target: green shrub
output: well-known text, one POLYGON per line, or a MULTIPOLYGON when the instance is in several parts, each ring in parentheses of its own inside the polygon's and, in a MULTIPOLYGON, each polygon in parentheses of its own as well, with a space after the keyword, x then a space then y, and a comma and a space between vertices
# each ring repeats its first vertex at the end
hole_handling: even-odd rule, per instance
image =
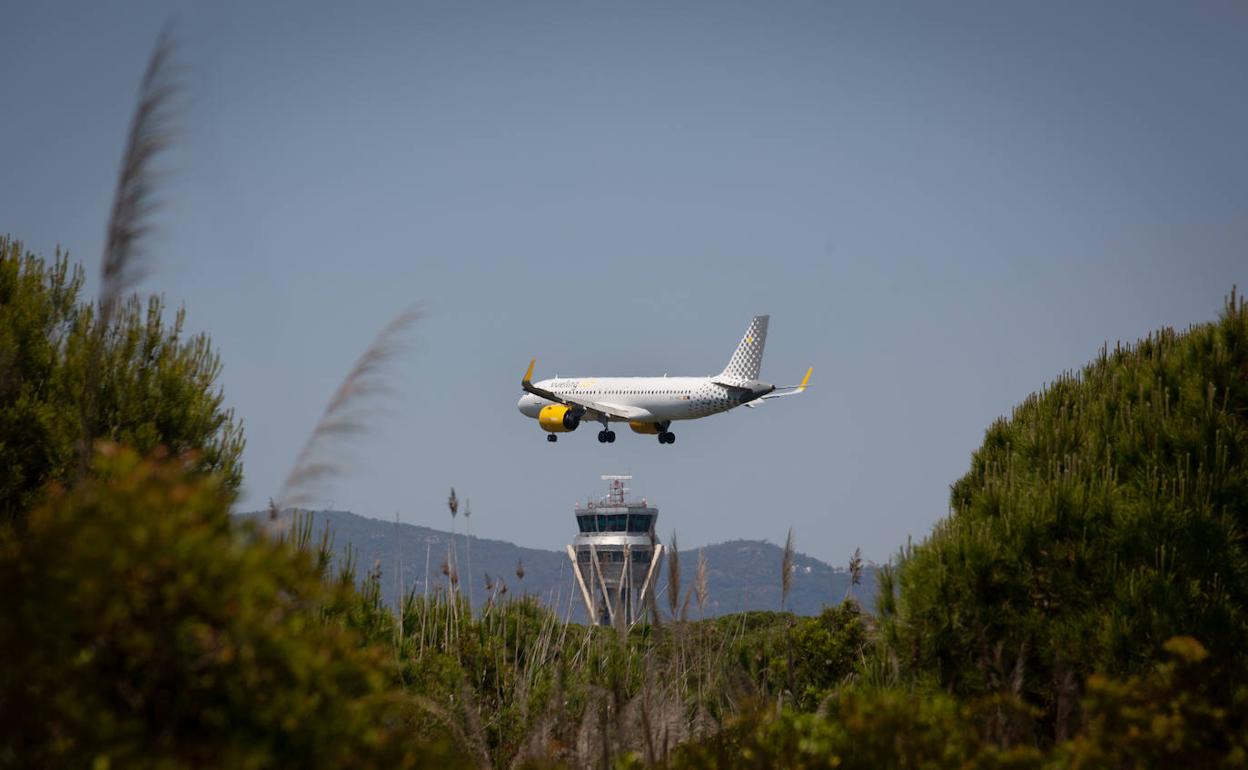
POLYGON ((1149 670, 1162 656, 1162 643, 1176 635, 1199 637, 1226 672, 1224 698, 1248 673, 1248 544, 1243 538, 1248 522, 1248 311, 1232 296, 1220 320, 1179 333, 1164 329, 1133 346, 1104 351, 1078 375, 1064 375, 990 428, 967 473, 951 490, 952 512, 924 543, 902 554, 895 577, 898 595, 880 598, 885 655, 904 679, 932 682, 971 699, 989 693, 1017 694, 1043 711, 1043 734, 1058 741, 1077 727, 1081 686, 1091 672, 1118 675, 1149 670))
POLYGON ((687 744, 677 750, 669 766, 675 770, 700 770, 704 768, 786 768, 790 770, 841 769, 922 768, 1040 768, 1042 756, 1038 750, 1026 747, 1004 748, 991 739, 985 726, 990 723, 986 706, 970 707, 945 694, 925 695, 900 691, 863 692, 845 691, 826 702, 826 713, 814 714, 785 709, 777 715, 757 709, 742 712, 720 733, 704 741, 687 744))
POLYGON ((1112 767, 1156 768, 1248 768, 1248 687, 1240 685, 1227 703, 1222 696, 1223 685, 1217 681, 1225 672, 1198 641, 1189 637, 1176 637, 1164 645, 1170 659, 1148 674, 1118 680, 1095 674, 1088 682, 1084 708, 1086 724, 1080 734, 1054 751, 1054 765, 1074 769, 1112 767))
POLYGON ((312 555, 270 538, 234 530, 227 512, 231 496, 217 477, 189 472, 185 463, 140 459, 132 451, 105 447, 97 456, 95 476, 30 513, 24 536, 0 541, 0 676, 0 765, 64 766, 381 767, 413 766, 428 759, 453 764, 455 759, 429 732, 430 719, 418 703, 391 686, 393 662, 385 650, 361 645, 355 635, 323 612, 350 590, 324 582, 312 555))
POLYGON ((817 708, 822 700, 857 671, 868 644, 867 631, 862 610, 856 602, 847 601, 838 606, 828 607, 817 617, 800 617, 787 613, 758 611, 722 617, 716 623, 716 627, 735 636, 733 648, 734 663, 750 678, 754 695, 765 697, 789 690, 788 670, 791 650, 793 679, 789 701, 802 710, 811 711, 817 708))
POLYGON ((134 296, 117 308, 95 356, 90 352, 99 332, 95 307, 80 297, 84 276, 81 268, 59 252, 51 263, 23 250, 21 243, 0 235, 0 525, 16 524, 39 500, 49 482, 70 483, 79 471, 87 436, 118 441, 144 454, 163 447, 175 454, 193 453, 198 471, 219 473, 228 487, 236 488, 241 480, 242 433, 216 384, 221 364, 206 335, 183 336, 184 314, 179 310, 170 326, 165 324, 161 299, 154 297, 145 304, 134 296))
POLYGON ((788 708, 778 713, 757 708, 743 710, 719 735, 679 747, 668 766, 674 770, 699 770, 703 768, 840 768, 846 770, 888 768, 1010 768, 1040 770, 1099 768, 1248 768, 1248 688, 1240 687, 1228 704, 1220 693, 1222 669, 1197 640, 1178 636, 1164 644, 1167 661, 1142 674, 1124 678, 1091 676, 1083 706, 1084 726, 1073 738, 1044 751, 1010 733, 1031 718, 1030 708, 1010 695, 995 695, 973 700, 959 699, 944 692, 889 690, 846 690, 827 701, 823 714, 804 714, 788 708))

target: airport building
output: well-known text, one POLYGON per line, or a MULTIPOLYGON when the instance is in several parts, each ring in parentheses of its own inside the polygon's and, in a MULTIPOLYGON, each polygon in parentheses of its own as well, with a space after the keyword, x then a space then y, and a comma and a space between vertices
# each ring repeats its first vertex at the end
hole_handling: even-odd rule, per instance
POLYGON ((655 534, 658 509, 648 504, 646 500, 630 500, 625 482, 633 477, 626 475, 603 475, 602 479, 609 483, 608 494, 602 498, 575 505, 578 532, 573 543, 566 548, 577 584, 591 623, 630 626, 643 619, 654 602, 655 585, 658 581, 663 549, 655 534))

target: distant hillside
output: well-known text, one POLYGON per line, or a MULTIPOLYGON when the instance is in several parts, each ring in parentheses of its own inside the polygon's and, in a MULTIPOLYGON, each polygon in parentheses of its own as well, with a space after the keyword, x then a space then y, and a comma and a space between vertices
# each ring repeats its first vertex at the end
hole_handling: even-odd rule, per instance
MULTIPOLYGON (((394 605, 398 592, 396 562, 401 564, 403 586, 424 591, 427 565, 430 590, 445 579, 440 570, 447 557, 451 534, 427 527, 376 520, 343 511, 322 511, 313 513, 316 537, 328 525, 333 533, 336 553, 340 559, 348 547, 353 548, 361 576, 376 564, 380 566, 385 601, 394 605)), ((504 578, 509 591, 536 594, 548 603, 572 612, 572 620, 584 620, 579 602, 570 602, 573 585, 568 559, 562 551, 526 548, 504 541, 455 535, 461 584, 469 585, 469 539, 471 548, 471 588, 474 607, 486 600, 485 575, 504 578), (524 580, 515 575, 518 561, 523 560, 524 580)), ((758 609, 780 609, 782 547, 763 541, 735 540, 703 548, 708 564, 708 616, 758 609)), ((847 571, 799 553, 794 558, 795 570, 787 607, 799 614, 816 615, 826 603, 838 603, 845 597, 850 578, 847 571)), ((876 583, 874 567, 867 566, 855 595, 868 609, 872 608, 876 583)), ((690 586, 697 563, 698 550, 681 550, 682 591, 690 586)), ((659 586, 661 607, 666 605, 667 568, 665 563, 659 586)), ((239 516, 255 518, 265 514, 250 513, 239 516)), ((691 601, 691 615, 698 615, 691 601)))

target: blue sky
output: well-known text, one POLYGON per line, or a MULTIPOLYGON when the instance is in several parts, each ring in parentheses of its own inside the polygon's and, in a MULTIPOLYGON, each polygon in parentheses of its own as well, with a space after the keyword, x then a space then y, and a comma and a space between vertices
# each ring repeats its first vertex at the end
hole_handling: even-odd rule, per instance
POLYGON ((1241 3, 239 3, 23 3, 7 4, 0 32, 0 227, 46 255, 59 244, 95 271, 128 116, 143 65, 162 22, 175 20, 184 85, 176 147, 168 154, 147 289, 187 308, 190 327, 209 331, 224 358, 223 388, 247 428, 245 507, 260 507, 276 490, 333 389, 378 328, 414 300, 427 307, 386 409, 366 438, 342 449, 351 471, 326 489, 324 503, 378 517, 446 527, 445 496, 451 484, 472 501, 474 533, 555 548, 572 536, 572 503, 601 488, 600 473, 635 473, 634 487, 661 507, 660 528, 692 546, 737 537, 781 540, 792 525, 800 550, 842 564, 857 545, 881 562, 946 514, 948 485, 964 472, 987 424, 1059 373, 1083 365, 1102 344, 1214 318, 1232 284, 1248 284, 1248 7, 1241 3), (791 383, 813 364, 815 387, 803 396, 679 426, 673 447, 628 432, 606 447, 585 430, 552 444, 515 410, 520 374, 535 355, 539 375, 704 374, 719 371, 754 313, 773 315, 763 376, 791 383))

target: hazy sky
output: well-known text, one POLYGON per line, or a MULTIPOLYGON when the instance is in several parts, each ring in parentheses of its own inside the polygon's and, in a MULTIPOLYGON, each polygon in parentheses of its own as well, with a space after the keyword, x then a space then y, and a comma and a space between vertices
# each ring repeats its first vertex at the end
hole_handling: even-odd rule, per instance
POLYGON ((395 380, 396 395, 372 432, 347 451, 352 470, 325 492, 325 505, 445 528, 448 487, 472 499, 474 533, 557 549, 573 535, 572 503, 602 488, 600 473, 635 473, 634 488, 660 506, 660 528, 692 546, 737 537, 782 541, 791 524, 800 550, 842 564, 857 545, 880 562, 946 514, 948 486, 965 471, 988 423, 1063 370, 1080 367, 1105 343, 1214 318, 1233 282, 1248 283, 1248 3, 1114 3, 604 3, 5 3, 0 25, 0 228, 48 256, 59 243, 96 272, 122 141, 144 63, 172 6, 185 82, 178 144, 168 156, 151 274, 142 287, 187 307, 190 327, 209 331, 224 360, 223 389, 247 428, 245 508, 260 507, 275 492, 333 389, 376 331, 413 300, 429 311, 395 380), (763 378, 791 384, 812 364, 815 386, 802 396, 677 426, 673 447, 625 430, 614 445, 598 445, 591 425, 552 444, 516 410, 519 378, 534 355, 539 376, 718 373, 755 313, 772 313, 763 378))

